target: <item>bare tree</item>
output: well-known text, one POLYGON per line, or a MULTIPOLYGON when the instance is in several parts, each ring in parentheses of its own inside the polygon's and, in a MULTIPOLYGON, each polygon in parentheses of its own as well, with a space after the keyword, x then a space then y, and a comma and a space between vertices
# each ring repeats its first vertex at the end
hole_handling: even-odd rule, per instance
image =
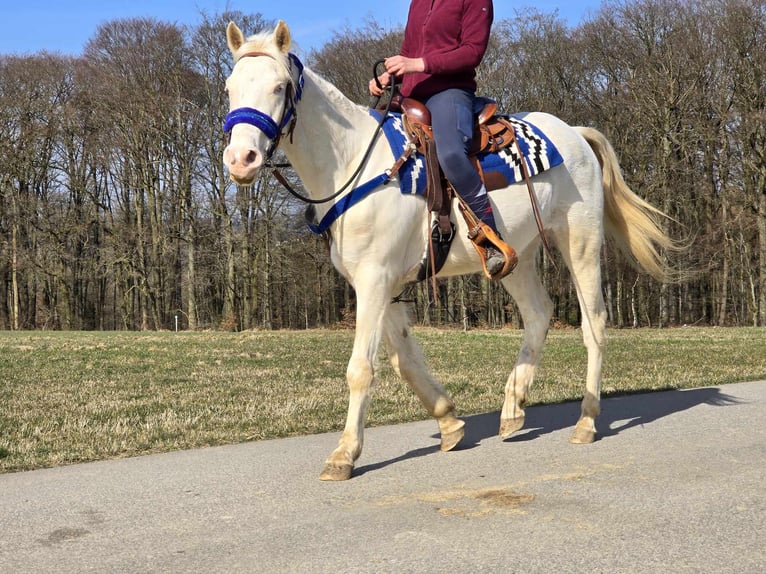
MULTIPOLYGON (((231 19, 253 34, 274 25, 259 15, 228 12, 201 16, 200 24, 187 28, 148 19, 118 20, 99 26, 80 59, 47 54, 0 59, 0 328, 168 329, 177 315, 190 328, 302 328, 348 321, 355 293, 333 268, 323 242, 307 233, 300 204, 285 194, 266 169, 253 187, 237 187, 229 181, 222 162, 224 139, 221 127, 229 106, 223 88, 232 64, 223 31, 231 19)), ((670 235, 689 238, 693 246, 672 262, 679 271, 678 281, 662 285, 636 273, 607 243, 604 248, 604 291, 612 323, 621 327, 693 323, 766 325, 766 4, 761 0, 607 0, 590 20, 570 28, 555 14, 534 12, 495 24, 489 50, 478 72, 479 92, 497 99, 502 112, 548 110, 571 124, 592 125, 607 133, 618 152, 629 184, 641 195, 673 216, 666 224, 670 235)), ((399 51, 402 31, 370 21, 338 31, 328 43, 302 59, 359 104, 368 104, 367 84, 375 61, 399 51)), ((411 290, 417 319, 423 323, 500 326, 520 321, 508 294, 477 276, 440 281, 435 295, 425 283, 411 290)), ((565 324, 580 321, 571 278, 562 262, 540 254, 538 264, 555 305, 555 320, 565 324)), ((284 171, 295 187, 301 187, 289 168, 284 171)))

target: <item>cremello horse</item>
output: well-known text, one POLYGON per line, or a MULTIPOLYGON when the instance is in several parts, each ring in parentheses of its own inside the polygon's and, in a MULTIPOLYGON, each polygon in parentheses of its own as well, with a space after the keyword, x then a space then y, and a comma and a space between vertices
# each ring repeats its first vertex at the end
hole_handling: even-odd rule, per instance
MULTIPOLYGON (((335 87, 302 65, 289 51, 292 37, 286 24, 280 21, 274 31, 246 38, 233 22, 227 28, 227 42, 236 63, 226 85, 231 108, 225 129, 231 133, 223 158, 233 180, 239 184, 251 184, 277 144, 285 153, 312 199, 326 198, 342 187, 360 164, 364 164, 353 185, 372 180, 392 166, 395 159, 385 137, 378 138, 366 163, 362 160, 377 125, 366 109, 351 102, 335 87)), ((381 339, 385 342, 392 363, 439 424, 442 451, 452 450, 464 435, 464 422, 456 417, 454 402, 426 367, 420 348, 410 335, 405 305, 391 301, 413 277, 422 259, 429 226, 423 198, 402 194, 395 180, 383 184, 343 214, 330 226, 332 262, 357 291, 356 334, 346 376, 350 394, 346 425, 336 449, 330 454, 320 478, 327 480, 348 480, 363 446, 364 423, 381 339)), ((654 222, 658 211, 634 194, 624 183, 614 151, 604 136, 594 129, 571 127, 552 115, 531 112, 524 117, 550 137, 565 161, 534 178, 534 186, 545 228, 572 274, 582 313, 582 332, 588 358, 585 396, 571 442, 591 443, 596 435, 595 420, 600 410, 600 388, 606 317, 601 288, 600 252, 605 232, 646 271, 660 279, 668 272, 657 250, 673 244, 654 222)), ((500 437, 508 437, 524 425, 524 406, 540 357, 554 308, 536 272, 535 255, 541 243, 524 182, 490 194, 499 231, 519 253, 518 268, 501 282, 517 302, 526 329, 517 361, 507 380, 500 424, 500 437)), ((466 224, 459 216, 453 219, 459 232, 440 277, 479 272, 482 264, 466 236, 466 224)), ((318 206, 319 219, 332 208, 336 200, 318 206)))

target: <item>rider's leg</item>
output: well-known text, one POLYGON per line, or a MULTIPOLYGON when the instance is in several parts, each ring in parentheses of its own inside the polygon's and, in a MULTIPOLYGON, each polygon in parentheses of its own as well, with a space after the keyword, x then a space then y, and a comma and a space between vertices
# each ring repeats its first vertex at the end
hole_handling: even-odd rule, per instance
MULTIPOLYGON (((473 113, 475 96, 471 91, 459 89, 447 89, 430 97, 425 103, 431 114, 431 123, 439 161, 445 175, 457 192, 480 220, 496 232, 496 224, 486 189, 478 173, 468 157, 468 152, 472 143, 474 118, 473 113)), ((487 250, 487 271, 493 276, 503 268, 505 259, 501 252, 490 246, 487 250)))

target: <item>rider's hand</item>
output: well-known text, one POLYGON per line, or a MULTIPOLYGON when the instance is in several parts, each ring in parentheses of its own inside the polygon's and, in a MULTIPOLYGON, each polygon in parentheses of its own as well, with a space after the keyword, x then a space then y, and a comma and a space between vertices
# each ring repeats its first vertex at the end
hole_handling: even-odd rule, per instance
MULTIPOLYGON (((378 97, 383 94, 383 89, 379 88, 374 78, 369 81, 369 90, 371 95, 378 97)), ((390 74, 387 72, 383 72, 378 78, 380 84, 384 87, 388 85, 390 81, 390 74)))
POLYGON ((410 58, 398 55, 387 58, 385 61, 386 70, 391 74, 398 76, 414 73, 424 72, 425 66, 423 58, 410 58))
MULTIPOLYGON (((422 58, 410 58, 398 55, 387 58, 385 61, 386 71, 382 74, 378 78, 382 86, 387 86, 391 80, 391 76, 401 76, 406 74, 423 72, 426 67, 422 58)), ((370 94, 377 97, 382 95, 383 91, 377 84, 373 78, 369 83, 369 88, 370 94)))

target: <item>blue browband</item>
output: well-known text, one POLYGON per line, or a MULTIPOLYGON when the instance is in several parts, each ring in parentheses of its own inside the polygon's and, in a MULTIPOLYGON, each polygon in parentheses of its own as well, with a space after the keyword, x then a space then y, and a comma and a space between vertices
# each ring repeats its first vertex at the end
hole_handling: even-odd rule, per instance
MULTIPOLYGON (((294 96, 289 89, 286 95, 286 104, 282 119, 279 124, 267 114, 256 109, 247 107, 238 108, 228 113, 224 122, 223 129, 225 133, 229 133, 237 124, 244 123, 251 125, 261 130, 274 145, 277 141, 281 131, 295 116, 295 106, 301 98, 304 84, 303 65, 297 56, 289 52, 290 71, 294 89, 294 96), (297 80, 293 80, 292 75, 293 66, 298 71, 297 80)), ((271 56, 263 53, 256 53, 250 55, 264 55, 271 56)), ((273 152, 273 144, 268 156, 273 152)))

